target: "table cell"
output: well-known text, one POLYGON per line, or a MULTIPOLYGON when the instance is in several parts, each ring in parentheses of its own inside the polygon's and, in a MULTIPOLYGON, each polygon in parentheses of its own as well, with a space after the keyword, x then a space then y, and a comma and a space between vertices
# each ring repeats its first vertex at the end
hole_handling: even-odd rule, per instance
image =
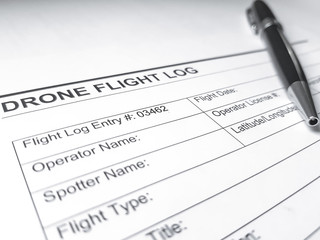
POLYGON ((255 79, 251 81, 245 83, 234 85, 227 87, 215 90, 208 92, 189 98, 194 104, 204 111, 207 111, 216 108, 220 108, 226 105, 241 101, 270 92, 275 91, 282 88, 282 87, 277 77, 265 77, 261 79, 255 79))
POLYGON ((187 99, 166 104, 162 104, 116 115, 89 121, 90 122, 81 123, 59 129, 52 130, 48 132, 24 138, 13 142, 18 155, 20 163, 22 164, 59 153, 86 146, 105 139, 108 139, 123 135, 143 129, 173 121, 199 113, 201 111, 187 101, 187 99))
MULTIPOLYGON (((226 127, 225 129, 237 139, 246 145, 251 144, 262 139, 278 132, 288 127, 303 121, 298 111, 297 107, 292 104, 288 104, 288 105, 263 113, 262 114, 226 127)), ((309 126, 305 125, 307 131, 309 131, 308 127, 309 126)))
POLYGON ((287 97, 285 90, 280 89, 282 90, 278 90, 266 93, 237 102, 207 111, 208 116, 215 120, 217 123, 223 127, 229 126, 235 123, 243 121, 243 120, 248 119, 258 114, 262 114, 266 112, 288 104, 291 103, 287 97))

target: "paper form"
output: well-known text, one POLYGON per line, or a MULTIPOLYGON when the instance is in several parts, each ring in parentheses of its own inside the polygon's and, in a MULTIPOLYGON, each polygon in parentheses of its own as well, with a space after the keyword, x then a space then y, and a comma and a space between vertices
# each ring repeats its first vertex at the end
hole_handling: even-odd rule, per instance
MULTIPOLYGON (((45 239, 135 239, 157 240, 178 239, 244 239, 248 240, 267 239, 310 239, 317 234, 320 225, 319 192, 320 188, 319 161, 320 134, 318 129, 313 130, 306 126, 295 107, 287 98, 286 92, 273 69, 266 50, 254 51, 155 68, 93 79, 23 92, 11 93, 1 96, 2 116, 2 130, 10 136, 12 149, 19 165, 32 201, 41 233, 45 239)), ((302 40, 294 45, 306 72, 317 109, 320 110, 320 69, 320 49, 302 40)))

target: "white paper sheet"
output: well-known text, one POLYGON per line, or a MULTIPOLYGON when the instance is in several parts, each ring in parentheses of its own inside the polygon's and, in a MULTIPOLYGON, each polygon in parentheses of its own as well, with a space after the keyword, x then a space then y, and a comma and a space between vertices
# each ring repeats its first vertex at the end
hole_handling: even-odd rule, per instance
MULTIPOLYGON (((100 75, 102 56, 96 55, 91 64, 98 63, 98 68, 88 67, 91 71, 79 70, 69 82, 64 76, 53 83, 53 77, 49 75, 47 82, 40 70, 32 81, 31 74, 18 81, 19 70, 7 79, 17 79, 17 86, 9 82, 1 91, 1 147, 3 164, 1 168, 1 223, 5 239, 144 239, 155 240, 178 239, 317 239, 320 223, 319 193, 320 187, 319 160, 320 130, 307 127, 296 108, 289 100, 266 51, 251 39, 252 47, 243 46, 239 40, 240 47, 233 46, 231 53, 227 43, 220 45, 225 54, 199 58, 205 51, 190 55, 183 53, 175 59, 170 53, 170 64, 161 64, 167 61, 164 56, 151 64, 142 59, 140 63, 132 63, 133 70, 125 66, 117 66, 123 71, 107 70, 105 75, 100 75), (136 68, 141 62, 146 64, 144 68, 136 68), (96 69, 95 73, 88 77, 96 69)), ((310 36, 302 36, 293 44, 306 72, 318 113, 320 108, 320 48, 310 36)), ((49 64, 38 60, 49 59, 42 55, 31 60, 50 69, 49 64)), ((6 67, 23 60, 19 58, 8 61, 6 67)), ((227 4, 236 13, 243 5, 239 4, 232 8, 227 4)), ((54 77, 63 75, 63 68, 59 68, 54 77)), ((83 64, 82 59, 73 63, 78 67, 83 64)), ((71 50, 66 56, 76 58, 71 50)), ((72 72, 68 69, 65 76, 71 76, 72 72)), ((25 67, 21 69, 24 74, 29 70, 25 67)), ((64 55, 59 53, 54 60, 64 55)), ((167 6, 178 7, 174 4, 167 6)))

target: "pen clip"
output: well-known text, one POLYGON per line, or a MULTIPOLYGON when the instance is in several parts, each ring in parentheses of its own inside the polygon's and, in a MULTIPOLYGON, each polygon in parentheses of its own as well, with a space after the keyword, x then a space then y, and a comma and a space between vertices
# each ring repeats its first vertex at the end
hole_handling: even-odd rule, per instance
POLYGON ((251 29, 254 33, 255 34, 257 35, 259 31, 258 28, 257 24, 255 20, 255 18, 253 14, 253 12, 251 8, 248 8, 246 12, 247 18, 251 27, 251 29))

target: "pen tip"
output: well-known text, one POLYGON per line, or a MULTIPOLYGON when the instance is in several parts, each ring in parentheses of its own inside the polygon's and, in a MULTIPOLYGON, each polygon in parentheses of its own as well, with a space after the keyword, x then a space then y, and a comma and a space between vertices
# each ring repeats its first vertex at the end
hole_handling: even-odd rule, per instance
POLYGON ((308 121, 308 125, 313 127, 318 125, 319 123, 319 119, 316 117, 313 116, 309 118, 308 121))
POLYGON ((310 90, 308 85, 306 81, 295 81, 295 82, 291 84, 288 88, 288 94, 290 98, 295 104, 300 111, 299 111, 301 114, 307 125, 311 127, 314 127, 318 125, 320 121, 317 112, 315 108, 310 90))

